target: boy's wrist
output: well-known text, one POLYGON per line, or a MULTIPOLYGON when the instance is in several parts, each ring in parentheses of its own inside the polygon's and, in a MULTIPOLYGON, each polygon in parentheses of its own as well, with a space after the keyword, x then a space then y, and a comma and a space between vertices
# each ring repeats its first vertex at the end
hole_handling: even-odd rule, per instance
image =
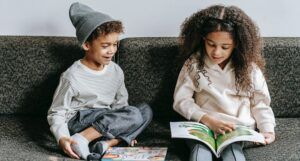
POLYGON ((59 146, 60 145, 64 143, 64 142, 69 140, 70 138, 71 137, 63 136, 59 138, 58 141, 59 146))
POLYGON ((59 143, 65 140, 67 140, 68 137, 64 136, 59 138, 59 143))

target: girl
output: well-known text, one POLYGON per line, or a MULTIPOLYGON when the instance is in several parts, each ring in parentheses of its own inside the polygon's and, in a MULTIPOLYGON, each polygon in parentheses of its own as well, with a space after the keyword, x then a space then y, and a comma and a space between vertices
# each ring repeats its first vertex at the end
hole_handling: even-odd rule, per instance
MULTIPOLYGON (((215 5, 195 13, 183 23, 180 36, 181 54, 186 60, 179 75, 175 89, 173 106, 174 110, 189 120, 200 122, 206 125, 217 134, 224 134, 235 129, 235 125, 242 125, 257 129, 265 136, 265 143, 269 144, 275 140, 275 132, 274 134, 275 120, 274 115, 270 106, 270 98, 266 82, 263 75, 263 71, 265 63, 261 55, 261 41, 257 27, 249 17, 240 9, 234 6, 227 7, 220 5, 215 5)), ((213 160, 212 154, 208 148, 199 142, 187 141, 188 145, 191 149, 190 161, 198 161, 202 160, 206 161, 213 160)), ((241 160, 245 160, 241 143, 234 143, 226 148, 220 156, 224 161, 241 160)))

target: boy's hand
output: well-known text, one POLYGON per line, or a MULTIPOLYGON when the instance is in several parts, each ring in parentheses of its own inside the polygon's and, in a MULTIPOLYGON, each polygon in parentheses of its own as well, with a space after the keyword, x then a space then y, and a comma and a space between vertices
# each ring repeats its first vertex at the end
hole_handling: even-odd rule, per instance
POLYGON ((131 147, 135 146, 136 143, 137 145, 137 140, 132 140, 130 146, 133 146, 131 147))
POLYGON ((265 140, 265 144, 269 144, 275 141, 275 133, 271 132, 265 132, 261 134, 264 136, 265 140))
POLYGON ((235 128, 235 124, 233 123, 222 121, 214 118, 206 114, 207 115, 204 115, 200 121, 210 128, 215 134, 215 138, 216 138, 218 134, 225 134, 226 132, 230 132, 234 130, 235 128))
POLYGON ((72 150, 71 145, 72 144, 77 144, 72 138, 68 137, 64 137, 60 138, 59 142, 59 146, 61 147, 64 152, 72 158, 76 159, 80 159, 80 157, 72 150))

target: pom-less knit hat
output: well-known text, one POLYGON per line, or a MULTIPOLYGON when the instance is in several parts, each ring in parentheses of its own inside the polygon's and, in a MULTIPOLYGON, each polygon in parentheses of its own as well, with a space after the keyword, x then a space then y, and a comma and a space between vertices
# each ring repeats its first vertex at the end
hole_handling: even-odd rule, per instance
POLYGON ((71 5, 69 11, 69 16, 73 25, 76 29, 76 35, 80 45, 84 44, 84 43, 93 31, 99 26, 104 23, 111 21, 116 21, 109 16, 103 13, 95 11, 89 7, 83 4, 76 2, 71 5))

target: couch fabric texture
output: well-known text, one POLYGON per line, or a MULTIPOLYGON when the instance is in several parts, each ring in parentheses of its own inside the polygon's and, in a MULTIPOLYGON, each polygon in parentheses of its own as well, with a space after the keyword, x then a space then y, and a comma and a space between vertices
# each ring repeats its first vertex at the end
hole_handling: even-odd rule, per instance
MULTIPOLYGON (((51 103, 54 92, 58 84, 60 74, 65 70, 75 61, 83 57, 83 53, 77 44, 76 39, 69 37, 42 37, 20 36, 0 36, 0 161, 21 160, 73 160, 65 155, 57 146, 55 140, 51 134, 46 119, 46 113, 51 103)), ((150 104, 154 113, 154 119, 150 125, 138 138, 139 146, 153 146, 168 147, 167 161, 188 161, 188 150, 182 139, 170 139, 169 122, 183 119, 172 110, 172 97, 177 77, 183 61, 177 59, 179 51, 176 37, 162 37, 158 38, 146 37, 144 38, 128 38, 121 40, 119 49, 114 61, 119 64, 124 71, 126 86, 129 93, 129 102, 133 105, 143 102, 150 104)), ((248 143, 244 149, 247 161, 280 161, 284 160, 293 161, 300 160, 300 75, 300 38, 280 38, 264 38, 263 54, 266 59, 266 77, 272 101, 271 106, 276 117, 276 140, 273 144, 266 146, 256 146, 248 143)))

